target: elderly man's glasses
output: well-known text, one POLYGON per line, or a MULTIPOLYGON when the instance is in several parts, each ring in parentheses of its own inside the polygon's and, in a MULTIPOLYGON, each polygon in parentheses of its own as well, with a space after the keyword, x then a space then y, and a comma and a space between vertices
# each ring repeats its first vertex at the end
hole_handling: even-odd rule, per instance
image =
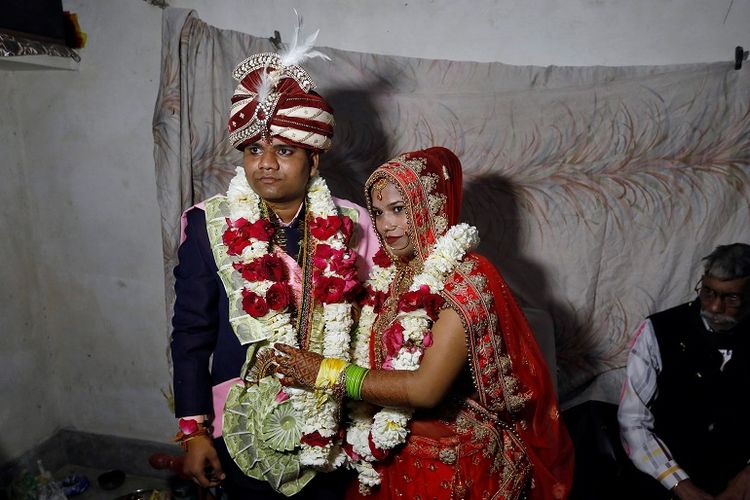
POLYGON ((703 284, 700 280, 695 289, 701 301, 711 302, 718 298, 723 302, 726 307, 737 308, 741 307, 743 302, 743 298, 742 294, 736 293, 721 293, 703 284))

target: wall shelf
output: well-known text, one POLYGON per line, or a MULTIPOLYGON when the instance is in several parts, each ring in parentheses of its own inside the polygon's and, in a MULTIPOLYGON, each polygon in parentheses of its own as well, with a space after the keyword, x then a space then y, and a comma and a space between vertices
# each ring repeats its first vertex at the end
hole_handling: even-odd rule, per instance
POLYGON ((79 67, 79 63, 69 57, 52 56, 40 54, 41 55, 12 56, 0 57, 0 70, 11 71, 45 70, 60 70, 77 71, 79 67))

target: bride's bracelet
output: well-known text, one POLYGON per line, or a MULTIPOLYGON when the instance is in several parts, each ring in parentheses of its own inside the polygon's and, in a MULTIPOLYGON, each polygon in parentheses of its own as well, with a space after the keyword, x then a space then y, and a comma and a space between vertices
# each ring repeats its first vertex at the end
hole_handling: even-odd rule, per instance
POLYGON ((345 379, 345 392, 348 397, 355 400, 362 400, 361 391, 364 379, 369 372, 369 369, 354 364, 350 364, 344 369, 345 379))
POLYGON ((345 394, 349 398, 357 400, 362 400, 361 391, 364 379, 369 372, 369 369, 353 364, 351 364, 344 360, 336 358, 325 358, 321 361, 315 384, 315 389, 326 391, 339 398, 345 394))
POLYGON ((323 358, 320 364, 315 383, 315 389, 320 389, 326 391, 334 391, 340 380, 340 376, 349 363, 343 359, 335 358, 323 358))

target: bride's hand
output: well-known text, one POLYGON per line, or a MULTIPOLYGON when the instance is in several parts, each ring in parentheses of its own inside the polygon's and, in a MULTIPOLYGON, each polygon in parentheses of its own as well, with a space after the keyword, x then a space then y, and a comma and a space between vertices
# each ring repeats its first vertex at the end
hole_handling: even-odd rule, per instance
POLYGON ((275 361, 277 365, 276 372, 285 376, 280 380, 281 384, 286 386, 301 387, 307 389, 313 389, 315 384, 323 356, 313 352, 301 350, 285 344, 278 343, 273 346, 280 352, 276 356, 275 361))

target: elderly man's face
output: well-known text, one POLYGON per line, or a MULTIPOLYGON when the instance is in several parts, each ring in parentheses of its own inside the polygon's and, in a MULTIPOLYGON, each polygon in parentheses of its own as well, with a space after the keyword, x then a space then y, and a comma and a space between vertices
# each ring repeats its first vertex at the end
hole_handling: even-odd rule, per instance
POLYGON ((724 331, 729 330, 746 317, 750 311, 750 277, 723 281, 710 276, 704 276, 699 291, 699 297, 701 304, 701 314, 706 320, 712 329, 718 331, 724 331))

